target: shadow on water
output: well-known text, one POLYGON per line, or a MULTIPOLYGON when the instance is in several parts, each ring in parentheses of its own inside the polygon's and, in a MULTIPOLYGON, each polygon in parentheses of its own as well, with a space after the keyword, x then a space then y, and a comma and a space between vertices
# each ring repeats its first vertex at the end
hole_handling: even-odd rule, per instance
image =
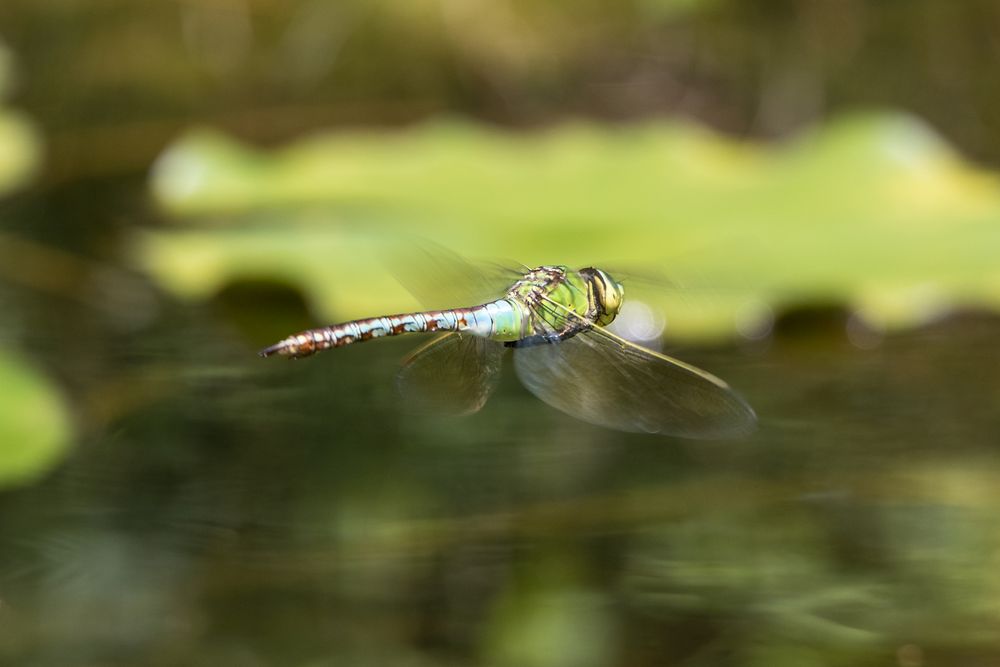
POLYGON ((178 318, 171 327, 125 349, 122 375, 97 381, 81 397, 92 419, 72 458, 43 481, 0 498, 3 636, 0 653, 45 664, 101 664, 114 658, 144 664, 387 664, 748 664, 799 664, 816 652, 852 665, 910 656, 997 655, 1000 470, 995 450, 1000 421, 1000 368, 992 360, 1000 322, 987 317, 961 317, 859 349, 848 340, 837 316, 816 327, 780 321, 776 336, 734 350, 685 354, 739 387, 762 416, 759 432, 740 442, 693 442, 604 431, 556 413, 521 389, 508 366, 500 390, 480 414, 457 420, 439 420, 403 412, 391 386, 396 366, 415 341, 387 340, 295 362, 260 361, 233 318, 178 318))

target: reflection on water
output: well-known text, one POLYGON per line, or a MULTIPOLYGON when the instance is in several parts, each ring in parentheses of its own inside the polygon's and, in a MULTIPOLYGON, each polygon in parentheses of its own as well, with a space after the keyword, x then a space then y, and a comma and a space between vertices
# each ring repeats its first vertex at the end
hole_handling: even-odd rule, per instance
POLYGON ((0 656, 36 664, 507 664, 511 665, 916 664, 1000 656, 1000 524, 1000 464, 995 451, 1000 424, 1000 368, 992 361, 1000 323, 971 316, 859 349, 837 327, 783 334, 748 347, 685 357, 725 376, 747 396, 761 416, 761 429, 746 441, 690 442, 601 430, 565 417, 528 395, 507 372, 496 397, 475 417, 444 421, 406 414, 393 394, 391 378, 410 341, 385 341, 293 363, 262 363, 253 354, 253 344, 231 333, 184 327, 136 343, 120 376, 101 383, 105 408, 72 458, 45 481, 0 497, 2 589, 0 656))

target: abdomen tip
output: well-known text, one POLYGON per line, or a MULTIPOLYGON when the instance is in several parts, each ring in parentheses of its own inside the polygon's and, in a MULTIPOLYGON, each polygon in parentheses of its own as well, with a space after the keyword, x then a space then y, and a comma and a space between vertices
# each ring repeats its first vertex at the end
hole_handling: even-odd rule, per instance
POLYGON ((259 351, 258 354, 261 357, 267 357, 271 356, 275 354, 281 354, 286 348, 284 341, 280 342, 265 348, 259 351))

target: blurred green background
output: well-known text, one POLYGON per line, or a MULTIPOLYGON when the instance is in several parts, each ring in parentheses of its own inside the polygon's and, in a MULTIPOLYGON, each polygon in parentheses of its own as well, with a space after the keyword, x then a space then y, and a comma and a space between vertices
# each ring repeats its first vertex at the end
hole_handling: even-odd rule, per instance
POLYGON ((1000 6, 996 2, 652 0, 531 3, 511 0, 204 0, 4 0, 0 22, 0 663, 23 665, 486 665, 526 667, 622 665, 1000 665, 1000 316, 1000 6), (399 274, 433 284, 434 267, 405 259, 416 238, 479 260, 619 266, 653 279, 629 294, 666 323, 658 345, 729 380, 757 409, 761 428, 744 441, 693 442, 607 431, 566 418, 530 396, 509 373, 483 412, 457 421, 411 415, 392 390, 398 362, 419 340, 385 340, 292 364, 257 359, 254 350, 302 327, 418 307, 399 274))

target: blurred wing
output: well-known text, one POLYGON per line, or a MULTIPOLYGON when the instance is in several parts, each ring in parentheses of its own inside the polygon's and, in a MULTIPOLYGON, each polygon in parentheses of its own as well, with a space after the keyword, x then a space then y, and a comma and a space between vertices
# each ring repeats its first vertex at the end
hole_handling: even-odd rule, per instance
POLYGON ((515 352, 515 369, 521 381, 533 394, 553 407, 590 423, 629 432, 645 432, 692 438, 717 438, 743 435, 753 431, 757 418, 751 407, 722 380, 707 372, 668 356, 642 348, 597 326, 560 342, 519 348, 515 352))
POLYGON ((499 298, 524 272, 519 267, 489 262, 473 263, 444 247, 422 239, 407 241, 406 247, 393 250, 386 259, 394 276, 425 308, 434 309, 476 305, 499 298))
POLYGON ((397 387, 410 408, 439 414, 456 416, 474 413, 482 408, 497 385, 504 347, 497 342, 465 334, 448 333, 420 347, 404 361, 397 377, 397 387))

